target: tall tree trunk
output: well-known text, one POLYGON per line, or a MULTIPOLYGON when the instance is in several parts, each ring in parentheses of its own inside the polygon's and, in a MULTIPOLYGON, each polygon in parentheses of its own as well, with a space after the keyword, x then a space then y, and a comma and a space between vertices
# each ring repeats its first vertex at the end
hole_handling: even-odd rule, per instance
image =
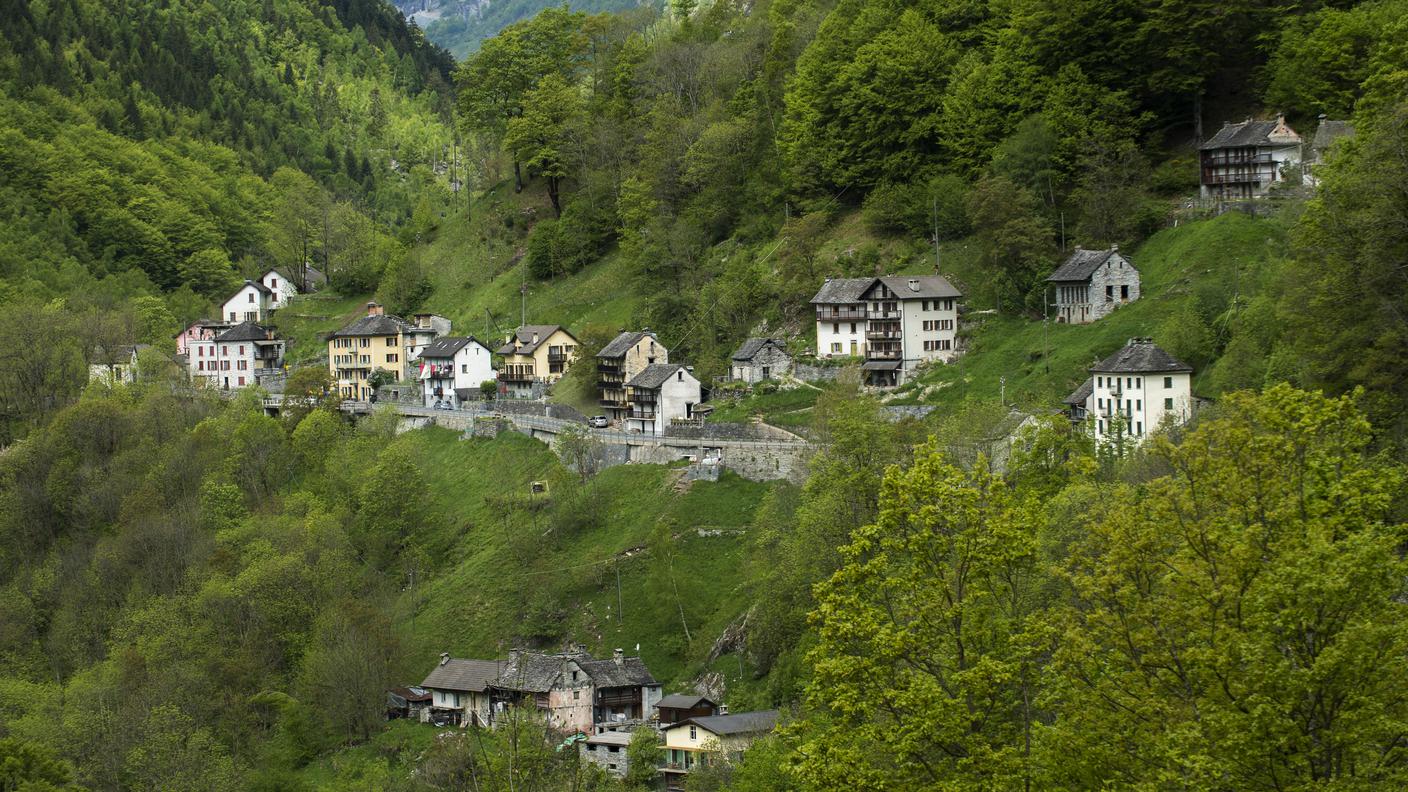
POLYGON ((549 197, 555 213, 555 216, 560 219, 562 212, 560 202, 560 177, 548 177, 547 184, 549 197))
POLYGON ((1193 117, 1195 137, 1195 143, 1200 145, 1203 141, 1202 105, 1203 93, 1200 88, 1194 95, 1193 112, 1193 117))
POLYGON ((522 192, 523 184, 521 173, 521 165, 515 158, 514 163, 515 193, 522 192))

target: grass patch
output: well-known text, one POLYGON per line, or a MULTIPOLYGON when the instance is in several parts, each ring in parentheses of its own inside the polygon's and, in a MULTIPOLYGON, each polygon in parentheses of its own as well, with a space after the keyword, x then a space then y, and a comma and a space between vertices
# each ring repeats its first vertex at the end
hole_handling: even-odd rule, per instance
MULTIPOLYGON (((804 386, 761 395, 757 394, 719 406, 710 418, 712 422, 735 423, 746 423, 756 415, 762 415, 765 422, 772 423, 797 415, 809 416, 822 391, 816 388, 804 386)), ((801 420, 809 424, 810 417, 801 420)))

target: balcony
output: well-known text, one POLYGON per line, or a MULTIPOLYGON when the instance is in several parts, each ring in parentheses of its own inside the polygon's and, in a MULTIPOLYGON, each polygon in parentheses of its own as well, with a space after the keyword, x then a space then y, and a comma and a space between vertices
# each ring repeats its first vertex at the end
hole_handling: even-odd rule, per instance
POLYGON ((534 370, 531 366, 512 365, 501 368, 498 373, 498 380, 506 382, 530 382, 535 379, 534 370))
POLYGON ((624 379, 602 379, 597 381, 597 389, 601 391, 624 391, 625 387, 624 379))
POLYGON ((858 321, 863 321, 868 318, 866 307, 845 307, 838 310, 832 310, 827 307, 817 307, 816 312, 817 322, 858 321))
POLYGON ((868 350, 866 357, 869 360, 880 360, 884 361, 901 360, 903 356, 901 349, 877 349, 873 347, 868 350))
POLYGON ((552 351, 550 350, 547 357, 549 363, 564 363, 568 360, 569 356, 566 352, 558 351, 552 351))
POLYGON ((647 420, 654 421, 657 413, 653 410, 640 410, 633 407, 627 414, 628 419, 647 420))
POLYGON ((624 365, 618 362, 613 362, 609 363, 598 363, 597 370, 600 374, 607 375, 624 376, 624 365))
POLYGON ((1275 180, 1275 176, 1272 172, 1225 174, 1212 174, 1204 172, 1201 184, 1237 184, 1241 183, 1256 184, 1268 183, 1275 180))
POLYGON ((625 409, 629 403, 622 399, 600 398, 597 403, 602 407, 608 408, 625 409))
POLYGON ((1204 167, 1212 166, 1258 164, 1269 164, 1275 162, 1270 154, 1243 154, 1232 153, 1228 154, 1205 154, 1201 161, 1204 167))
POLYGON ((888 340, 899 341, 902 337, 902 332, 897 329, 879 329, 877 330, 868 330, 864 336, 869 340, 876 340, 883 341, 888 340))

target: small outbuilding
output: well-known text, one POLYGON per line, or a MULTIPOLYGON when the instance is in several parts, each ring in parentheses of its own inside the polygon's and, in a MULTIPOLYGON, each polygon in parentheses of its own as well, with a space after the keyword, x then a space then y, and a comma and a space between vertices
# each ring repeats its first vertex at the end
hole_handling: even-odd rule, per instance
POLYGON ((1138 300, 1140 296, 1140 273, 1129 260, 1119 253, 1117 245, 1105 250, 1088 250, 1077 247, 1059 268, 1046 279, 1052 290, 1052 305, 1057 323, 1074 324, 1091 323, 1109 314, 1122 305, 1138 300))
POLYGON ((749 338, 731 355, 730 368, 730 380, 749 384, 791 376, 793 360, 786 350, 784 342, 779 339, 769 338, 749 338))

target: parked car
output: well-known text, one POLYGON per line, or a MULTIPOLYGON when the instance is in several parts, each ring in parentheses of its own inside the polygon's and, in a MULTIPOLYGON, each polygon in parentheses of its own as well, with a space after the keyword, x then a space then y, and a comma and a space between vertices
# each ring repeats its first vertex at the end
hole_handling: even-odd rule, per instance
POLYGON ((607 417, 598 415, 599 416, 593 416, 588 419, 588 426, 591 428, 607 428, 609 425, 609 421, 607 417))
POLYGON ((443 401, 439 401, 434 404, 433 409, 450 411, 454 409, 451 403, 443 401))

